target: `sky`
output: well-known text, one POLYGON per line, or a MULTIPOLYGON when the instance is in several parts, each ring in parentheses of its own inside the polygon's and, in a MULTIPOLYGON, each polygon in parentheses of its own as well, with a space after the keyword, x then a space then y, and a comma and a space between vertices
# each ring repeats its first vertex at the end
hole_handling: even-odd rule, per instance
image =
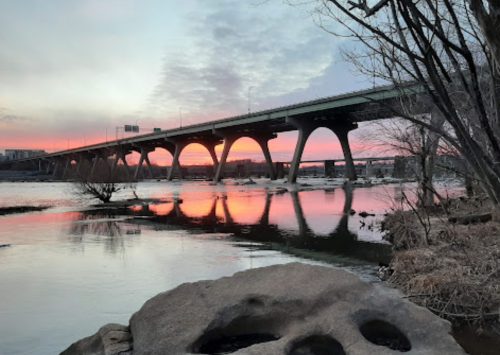
MULTIPOLYGON (((165 129, 213 120, 246 113, 250 107, 252 112, 357 90, 370 86, 369 80, 353 73, 349 64, 341 59, 340 48, 349 43, 318 28, 305 7, 300 9, 283 4, 281 0, 37 0, 0 0, 1 9, 0 56, 0 153, 9 148, 43 149, 49 152, 102 142, 124 136, 121 128, 126 124, 139 125, 142 133, 151 132, 154 127, 165 129)), ((324 128, 314 132, 305 149, 303 160, 342 158, 340 145, 334 134, 324 128)), ((274 161, 291 161, 298 133, 288 132, 269 143, 274 161)), ((255 142, 244 137, 235 144, 228 159, 264 159, 255 142)), ((192 145, 180 156, 183 164, 209 162, 209 155, 200 146, 192 145)), ((355 130, 350 136, 354 155, 367 156, 355 130)), ((152 153, 152 160, 166 165, 172 158, 164 151, 152 153)))

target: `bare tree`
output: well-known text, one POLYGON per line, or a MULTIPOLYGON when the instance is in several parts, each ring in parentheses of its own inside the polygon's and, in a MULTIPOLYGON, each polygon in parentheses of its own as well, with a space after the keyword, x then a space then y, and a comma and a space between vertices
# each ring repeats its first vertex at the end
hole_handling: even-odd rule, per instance
POLYGON ((101 168, 94 172, 87 169, 81 169, 75 176, 73 183, 74 192, 79 196, 93 198, 97 199, 104 203, 110 202, 112 196, 120 191, 127 189, 131 189, 135 196, 137 196, 135 193, 136 183, 129 180, 128 175, 119 172, 118 170, 112 171, 108 164, 101 164, 101 168))
MULTIPOLYGON (((357 49, 348 51, 347 59, 351 60, 360 72, 371 75, 378 80, 391 83, 403 93, 402 97, 408 97, 408 82, 413 84, 415 94, 421 91, 432 105, 434 111, 442 116, 444 125, 424 121, 418 117, 418 100, 412 105, 405 100, 400 108, 393 108, 395 115, 420 125, 440 136, 464 156, 496 207, 500 207, 500 84, 496 69, 497 52, 496 39, 484 32, 486 24, 478 20, 482 7, 468 7, 476 2, 485 4, 487 0, 480 1, 466 0, 354 0, 315 0, 314 15, 320 26, 333 34, 350 36, 360 44, 357 49)), ((498 17, 498 4, 484 8, 489 19, 498 17)), ((298 3, 293 0, 285 0, 289 3, 298 3)))
POLYGON ((499 34, 500 30, 500 2, 497 0, 466 0, 472 13, 476 19, 488 45, 493 60, 496 66, 497 75, 500 75, 500 38, 499 34))

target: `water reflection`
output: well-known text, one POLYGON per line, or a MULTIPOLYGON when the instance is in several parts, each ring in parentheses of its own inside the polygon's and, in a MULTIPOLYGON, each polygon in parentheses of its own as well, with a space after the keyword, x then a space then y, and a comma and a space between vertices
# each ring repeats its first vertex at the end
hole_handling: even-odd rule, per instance
POLYGON ((74 245, 78 245, 77 249, 73 248, 73 251, 78 251, 83 252, 87 243, 91 243, 94 241, 88 237, 92 236, 99 239, 97 242, 104 245, 106 253, 113 254, 122 253, 125 248, 125 241, 122 236, 138 235, 142 234, 140 228, 133 224, 124 223, 127 218, 119 217, 120 211, 111 209, 99 209, 97 210, 89 210, 76 214, 76 219, 74 219, 69 228, 68 233, 70 240, 74 245))
MULTIPOLYGON (((110 243, 122 235, 124 228, 140 230, 141 226, 148 225, 152 228, 179 228, 191 230, 198 234, 200 230, 209 233, 225 233, 259 243, 260 249, 278 249, 289 253, 309 255, 313 252, 334 255, 341 255, 354 259, 372 262, 388 261, 390 257, 390 247, 384 243, 371 243, 359 240, 357 230, 353 229, 350 220, 362 220, 357 216, 351 216, 349 212, 353 203, 353 191, 350 186, 331 190, 303 191, 278 194, 271 191, 258 195, 226 192, 205 194, 196 199, 182 198, 182 194, 175 196, 172 202, 159 204, 148 204, 126 208, 107 210, 95 210, 83 212, 81 219, 72 225, 71 234, 78 235, 90 234, 111 237, 110 243), (125 221, 113 220, 117 216, 134 217, 125 221)), ((374 231, 379 239, 381 234, 374 231)))

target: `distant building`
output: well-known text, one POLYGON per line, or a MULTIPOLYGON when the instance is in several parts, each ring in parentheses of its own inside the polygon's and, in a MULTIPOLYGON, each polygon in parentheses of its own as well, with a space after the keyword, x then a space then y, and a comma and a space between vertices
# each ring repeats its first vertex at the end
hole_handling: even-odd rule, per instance
POLYGON ((4 155, 0 153, 0 162, 6 160, 7 159, 5 155, 4 157, 4 155))
POLYGON ((16 149, 6 149, 5 152, 5 156, 6 160, 15 160, 29 158, 47 154, 44 150, 38 150, 16 149))

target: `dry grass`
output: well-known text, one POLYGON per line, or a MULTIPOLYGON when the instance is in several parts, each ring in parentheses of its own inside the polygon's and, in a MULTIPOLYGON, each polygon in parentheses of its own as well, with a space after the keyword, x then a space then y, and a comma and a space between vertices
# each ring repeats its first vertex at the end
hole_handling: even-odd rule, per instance
MULTIPOLYGON (((500 223, 495 219, 485 224, 455 225, 448 223, 444 212, 434 211, 428 219, 431 226, 426 243, 423 234, 425 229, 410 212, 397 212, 386 220, 386 225, 397 250, 391 266, 395 271, 389 282, 404 291, 412 301, 457 324, 465 322, 474 323, 481 326, 487 325, 500 330, 500 223)), ((483 212, 484 204, 474 207, 468 206, 457 207, 457 211, 471 213, 483 212)))

